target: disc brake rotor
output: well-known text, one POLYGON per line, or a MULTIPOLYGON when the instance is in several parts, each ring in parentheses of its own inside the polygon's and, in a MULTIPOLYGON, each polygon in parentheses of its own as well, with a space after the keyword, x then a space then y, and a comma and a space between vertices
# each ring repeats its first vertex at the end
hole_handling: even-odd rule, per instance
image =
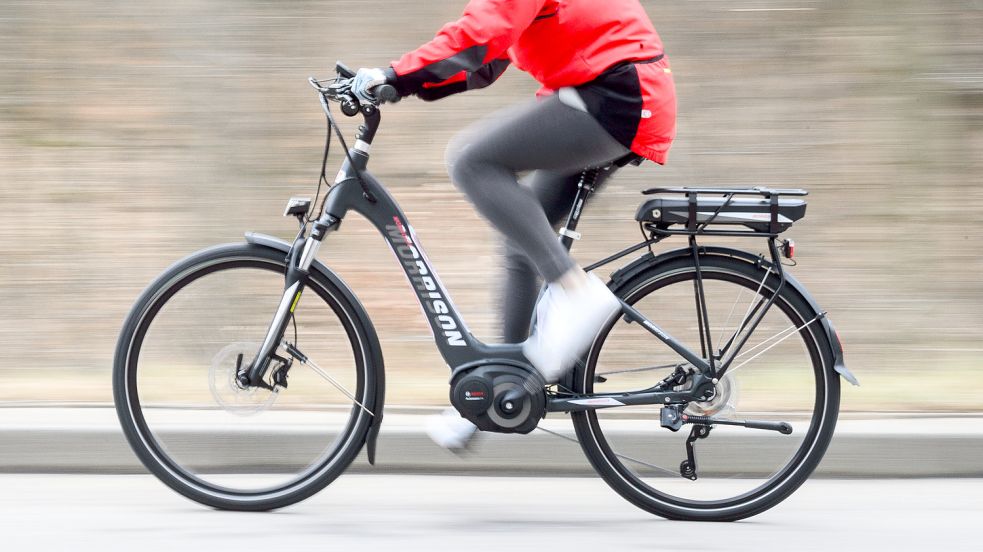
POLYGON ((214 400, 227 412, 241 416, 250 416, 268 409, 275 402, 278 392, 256 387, 241 388, 236 379, 238 366, 249 362, 259 349, 260 343, 238 342, 226 346, 214 356, 209 371, 209 387, 214 400))
POLYGON ((735 413, 738 399, 738 388, 737 383, 732 374, 727 373, 720 379, 716 385, 716 394, 711 400, 699 402, 691 402, 684 411, 686 414, 700 416, 714 416, 719 414, 726 416, 735 413))

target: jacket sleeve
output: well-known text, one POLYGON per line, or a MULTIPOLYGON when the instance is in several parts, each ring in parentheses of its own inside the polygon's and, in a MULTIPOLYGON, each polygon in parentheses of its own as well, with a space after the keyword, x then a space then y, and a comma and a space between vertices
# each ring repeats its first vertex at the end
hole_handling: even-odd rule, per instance
POLYGON ((421 89, 417 92, 417 96, 424 101, 434 101, 457 93, 484 88, 495 82, 507 69, 511 63, 508 56, 491 61, 474 71, 462 71, 449 79, 438 83, 424 83, 421 89))
MULTIPOLYGON (((389 80, 403 96, 420 92, 428 84, 437 88, 456 86, 458 91, 482 87, 462 88, 461 82, 466 82, 473 75, 489 74, 497 78, 504 69, 501 61, 508 50, 534 20, 547 0, 470 0, 461 18, 444 26, 433 40, 395 61, 388 72, 389 80)), ((485 86, 495 79, 491 78, 485 86)))

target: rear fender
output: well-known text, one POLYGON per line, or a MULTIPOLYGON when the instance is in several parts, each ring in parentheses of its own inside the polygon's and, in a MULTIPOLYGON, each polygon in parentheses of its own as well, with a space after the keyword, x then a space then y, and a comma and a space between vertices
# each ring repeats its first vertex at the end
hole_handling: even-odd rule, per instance
MULTIPOLYGON (((365 328, 371 354, 376 357, 370 360, 375 368, 376 390, 374 396, 368 397, 368 403, 364 405, 373 415, 370 420, 370 424, 365 443, 368 461, 373 465, 375 461, 376 443, 384 413, 385 373, 383 360, 377 334, 362 305, 344 281, 325 265, 319 261, 315 260, 311 267, 311 271, 316 271, 334 284, 348 302, 363 315, 361 322, 365 328)), ((281 251, 287 256, 292 246, 287 242, 271 236, 255 233, 246 233, 245 238, 248 243, 281 251)))
MULTIPOLYGON (((611 289, 617 289, 635 276, 651 267, 667 262, 679 257, 689 257, 693 251, 689 248, 682 248, 655 255, 649 252, 622 268, 611 274, 611 289)), ((848 382, 855 386, 859 386, 859 381, 845 365, 843 350, 839 337, 829 317, 824 315, 821 319, 822 326, 829 340, 833 356, 833 369, 848 382)), ((701 254, 731 257, 750 263, 770 268, 773 263, 751 253, 731 248, 712 246, 700 246, 701 254)), ((785 272, 786 285, 791 286, 797 293, 801 295, 817 315, 824 312, 813 297, 800 282, 787 272, 785 272)))

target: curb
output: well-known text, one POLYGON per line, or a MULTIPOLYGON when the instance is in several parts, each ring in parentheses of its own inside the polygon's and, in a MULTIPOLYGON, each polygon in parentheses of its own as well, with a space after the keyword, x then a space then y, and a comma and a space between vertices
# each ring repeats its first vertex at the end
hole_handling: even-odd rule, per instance
MULTIPOLYGON (((983 477, 983 418, 974 416, 928 419, 924 417, 853 420, 842 420, 816 475, 824 477, 893 478, 926 477, 983 477)), ((569 418, 547 419, 542 425, 555 434, 537 430, 528 435, 483 434, 468 453, 459 457, 435 446, 422 430, 425 417, 419 414, 387 414, 378 441, 376 466, 368 466, 364 451, 351 468, 357 472, 524 475, 590 475, 594 473, 574 437, 569 418)), ((146 471, 128 446, 111 409, 63 409, 62 415, 52 416, 44 409, 18 409, 14 419, 43 419, 35 424, 14 423, 6 416, 12 409, 0 409, 0 473, 142 473, 146 471), (86 423, 96 410, 99 423, 86 423), (59 422, 74 420, 78 427, 59 422)), ((716 448, 712 457, 701 463, 701 474, 712 475, 722 466, 752 476, 762 455, 779 454, 769 433, 733 439, 721 432, 711 445, 716 448)), ((242 462, 241 439, 202 430, 182 428, 169 433, 167 439, 197 463, 217 469, 233 460, 242 462)), ((672 470, 686 457, 682 442, 686 435, 637 432, 638 420, 635 425, 608 435, 613 444, 620 439, 641 444, 639 455, 672 470)), ((264 439, 271 453, 257 463, 262 466, 290 465, 291 458, 308 458, 313 435, 310 431, 263 431, 245 433, 246 437, 264 439)))

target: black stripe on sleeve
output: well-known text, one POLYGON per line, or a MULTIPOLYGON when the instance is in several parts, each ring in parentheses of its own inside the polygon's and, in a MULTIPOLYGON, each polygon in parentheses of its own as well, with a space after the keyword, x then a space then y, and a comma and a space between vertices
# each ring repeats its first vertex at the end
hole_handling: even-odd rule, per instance
POLYGON ((492 61, 467 75, 467 90, 473 90, 487 87, 493 83, 504 73, 511 63, 509 59, 505 58, 501 58, 492 61))
POLYGON ((487 53, 487 45, 477 45, 466 49, 448 58, 429 64, 418 70, 396 78, 393 84, 403 96, 414 94, 421 90, 424 83, 438 83, 446 80, 463 71, 470 72, 481 68, 487 53))

